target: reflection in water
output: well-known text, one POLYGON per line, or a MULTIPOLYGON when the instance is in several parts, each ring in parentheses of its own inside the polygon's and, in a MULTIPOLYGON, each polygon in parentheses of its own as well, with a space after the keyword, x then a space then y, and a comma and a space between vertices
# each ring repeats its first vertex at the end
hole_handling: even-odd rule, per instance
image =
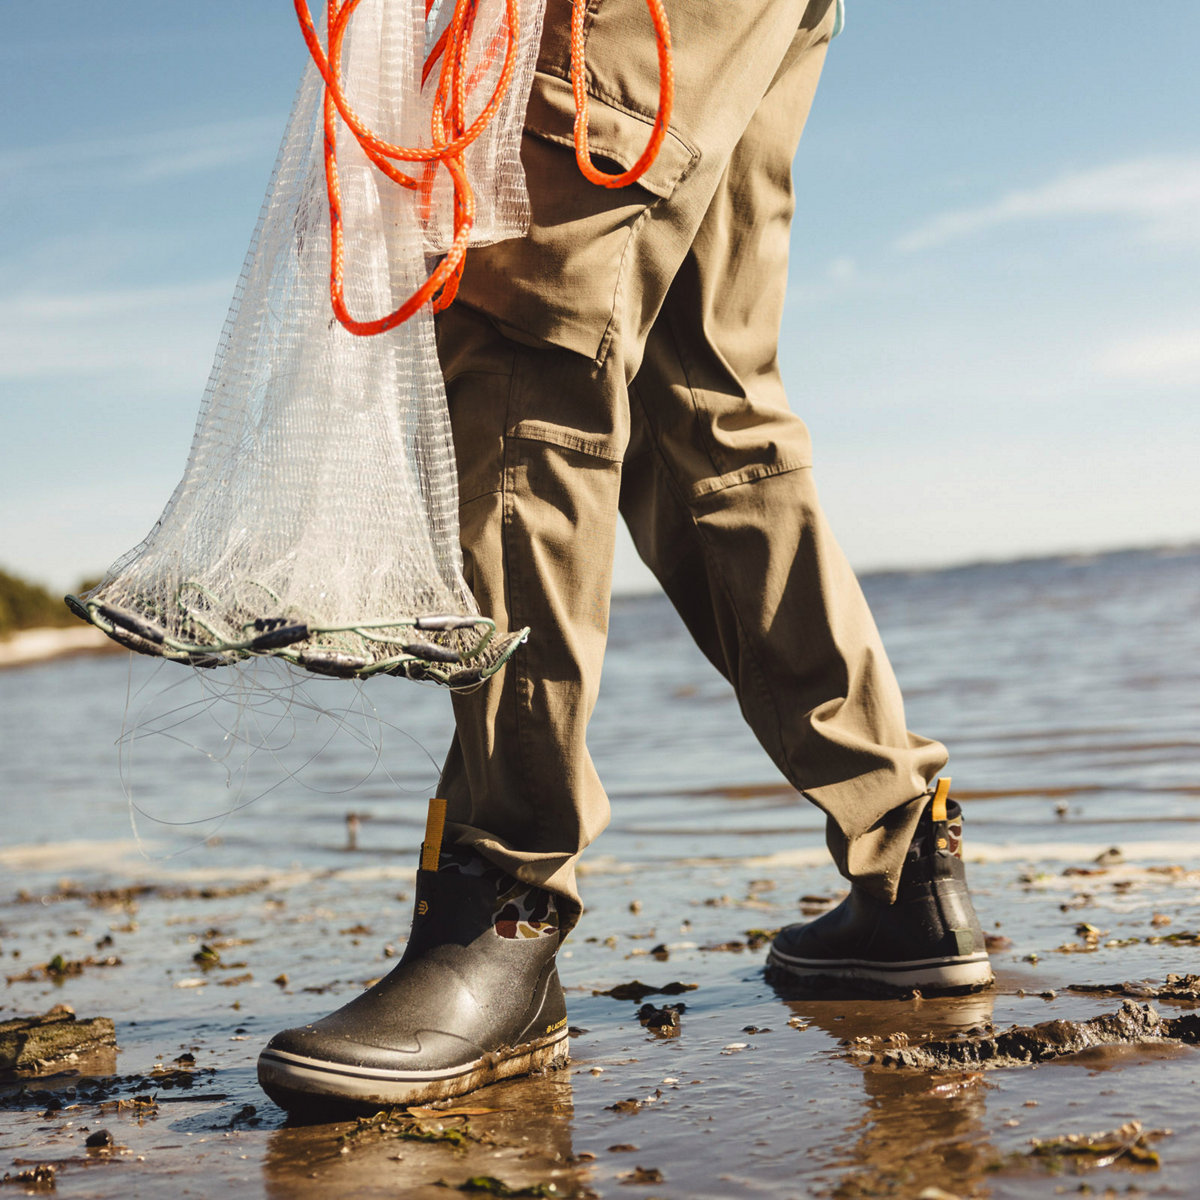
POLYGON ((545 1076, 508 1081, 478 1091, 456 1102, 457 1109, 478 1110, 470 1115, 422 1118, 421 1126, 431 1133, 457 1129, 469 1134, 465 1146, 458 1148, 449 1141, 408 1140, 369 1131, 354 1137, 355 1123, 313 1124, 290 1123, 270 1133, 262 1164, 264 1194, 272 1200, 323 1200, 329 1196, 429 1198, 443 1200, 459 1183, 480 1174, 495 1177, 514 1189, 553 1183, 556 1196, 573 1197, 585 1192, 586 1167, 576 1165, 572 1149, 573 1100, 570 1072, 560 1071, 545 1076))
MULTIPOLYGON (((987 1136, 986 1113, 987 1083, 982 1072, 925 1073, 848 1064, 861 1073, 866 1094, 865 1111, 846 1133, 854 1138, 838 1166, 845 1169, 832 1194, 838 1197, 883 1196, 911 1197, 932 1186, 962 1196, 974 1194, 999 1155, 987 1136)), ((891 1038, 899 1034, 912 1039, 946 1036, 991 1027, 993 1004, 991 993, 920 1001, 793 1001, 789 1005, 796 1015, 844 1043, 860 1038, 891 1038)))

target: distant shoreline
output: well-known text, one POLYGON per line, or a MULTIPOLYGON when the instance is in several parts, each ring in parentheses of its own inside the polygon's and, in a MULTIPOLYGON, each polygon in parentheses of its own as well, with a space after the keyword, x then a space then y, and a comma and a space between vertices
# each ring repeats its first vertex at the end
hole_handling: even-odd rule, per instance
POLYGON ((97 628, 81 624, 76 627, 46 627, 21 630, 0 641, 0 670, 34 665, 68 657, 123 652, 123 648, 111 640, 97 628))

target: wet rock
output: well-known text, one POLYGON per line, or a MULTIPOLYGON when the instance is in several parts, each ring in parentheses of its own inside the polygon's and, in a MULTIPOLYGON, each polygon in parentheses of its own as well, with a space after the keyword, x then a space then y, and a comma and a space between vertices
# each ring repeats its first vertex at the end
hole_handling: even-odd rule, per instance
POLYGON ((1147 944, 1155 945, 1162 944, 1193 945, 1200 945, 1200 932, 1190 931, 1180 931, 1167 934, 1148 936, 1145 940, 1147 944))
POLYGON ((0 1022, 0 1069, 34 1071, 44 1071, 51 1065, 78 1055, 116 1046, 114 1022, 109 1018, 101 1017, 79 1021, 69 1006, 61 1005, 40 1016, 23 1017, 0 1022))
POLYGON ((683 1003, 670 1004, 659 1007, 646 1002, 638 1011, 638 1020, 643 1026, 656 1034, 669 1037, 678 1035, 680 1028, 680 1014, 687 1009, 683 1003))
POLYGON ((207 970, 221 964, 220 951, 206 943, 201 945, 200 949, 192 956, 192 960, 203 969, 207 970))
POLYGON ((622 1173, 619 1177, 622 1184, 630 1184, 634 1185, 643 1184, 660 1183, 664 1181, 664 1176, 661 1170, 657 1168, 646 1168, 638 1165, 632 1172, 622 1173))
POLYGON ((114 1140, 111 1133, 106 1129, 100 1129, 91 1133, 85 1141, 85 1146, 90 1149, 108 1149, 113 1146, 114 1140))
POLYGON ((557 1197, 559 1193, 555 1183, 534 1184, 522 1187, 515 1187, 494 1176, 480 1175, 471 1177, 459 1184, 452 1185, 440 1180, 440 1186, 455 1187, 458 1191, 468 1193, 480 1193, 503 1197, 557 1197))
POLYGON ((1110 984, 1068 984, 1068 990, 1082 993, 1132 997, 1140 999, 1151 999, 1185 1001, 1200 1001, 1200 975, 1169 973, 1162 985, 1150 980, 1132 981, 1110 984))
POLYGON ((58 953, 48 962, 32 967, 20 974, 6 977, 6 981, 9 985, 19 982, 39 982, 46 979, 60 981, 68 977, 81 975, 85 969, 95 967, 112 967, 122 965, 122 960, 114 955, 98 959, 91 955, 79 960, 71 960, 58 953))
POLYGON ((53 1191, 56 1187, 56 1168, 53 1164, 43 1163, 20 1171, 15 1174, 6 1172, 0 1180, 0 1185, 13 1185, 22 1187, 28 1192, 53 1191))
POLYGON ((628 1098, 605 1107, 609 1111, 625 1114, 631 1114, 657 1102, 662 1096, 662 1089, 657 1089, 653 1094, 642 1099, 628 1098))
POLYGON ((1153 1007, 1125 1001, 1116 1013, 1106 1014, 1081 1022, 1059 1019, 1031 1026, 1016 1026, 997 1035, 981 1034, 946 1040, 931 1040, 915 1045, 894 1045, 871 1039, 859 1039, 846 1049, 850 1057, 865 1064, 925 1071, 1016 1066, 1045 1062, 1104 1045, 1137 1045, 1177 1041, 1193 1044, 1200 1042, 1200 1015, 1190 1014, 1176 1018, 1163 1018, 1153 1007))
POLYGON ((620 1000, 629 1000, 640 1002, 650 995, 677 995, 696 989, 698 985, 673 981, 660 987, 648 985, 638 980, 634 980, 628 983, 619 984, 608 990, 593 990, 593 996, 607 996, 620 1000))

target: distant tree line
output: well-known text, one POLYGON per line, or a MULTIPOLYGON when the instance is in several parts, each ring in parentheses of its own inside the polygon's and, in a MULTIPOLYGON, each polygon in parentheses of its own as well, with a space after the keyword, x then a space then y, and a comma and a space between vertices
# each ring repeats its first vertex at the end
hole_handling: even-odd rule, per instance
MULTIPOLYGON (((53 626, 67 626, 77 621, 64 604, 62 597, 37 584, 29 582, 0 569, 0 638, 23 629, 53 626)), ((79 586, 82 591, 92 585, 92 580, 79 586)))

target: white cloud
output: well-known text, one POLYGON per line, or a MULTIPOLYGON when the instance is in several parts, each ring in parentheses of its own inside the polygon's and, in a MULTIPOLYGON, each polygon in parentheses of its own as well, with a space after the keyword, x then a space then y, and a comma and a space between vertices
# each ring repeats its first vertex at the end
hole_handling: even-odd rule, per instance
POLYGON ((1007 224, 1076 217, 1110 217, 1138 223, 1142 236, 1155 241, 1200 243, 1200 157, 1179 155, 1133 159, 1062 175, 1038 187, 1008 193, 990 204, 941 214, 898 239, 896 248, 907 253, 923 250, 1007 224))
POLYGON ((854 258, 843 256, 834 259, 828 265, 826 271, 826 277, 832 284, 851 284, 858 278, 858 269, 854 258))
POLYGON ((1158 384, 1174 387, 1200 387, 1200 324, 1190 328, 1157 332, 1117 343, 1102 353, 1096 366, 1102 374, 1119 380, 1158 384))
POLYGON ((171 379, 210 356, 220 329, 220 316, 229 300, 231 285, 225 281, 170 287, 118 289, 78 294, 31 294, 0 300, 0 379, 12 380, 85 375, 116 370, 171 379))
POLYGON ((281 134, 282 123, 278 116, 237 120, 149 133, 140 133, 80 142, 69 142, 12 149, 0 153, 0 179, 24 197, 39 186, 60 186, 64 167, 76 178, 85 180, 88 186, 126 187, 205 172, 245 162, 262 162, 264 146, 275 147, 281 134))

